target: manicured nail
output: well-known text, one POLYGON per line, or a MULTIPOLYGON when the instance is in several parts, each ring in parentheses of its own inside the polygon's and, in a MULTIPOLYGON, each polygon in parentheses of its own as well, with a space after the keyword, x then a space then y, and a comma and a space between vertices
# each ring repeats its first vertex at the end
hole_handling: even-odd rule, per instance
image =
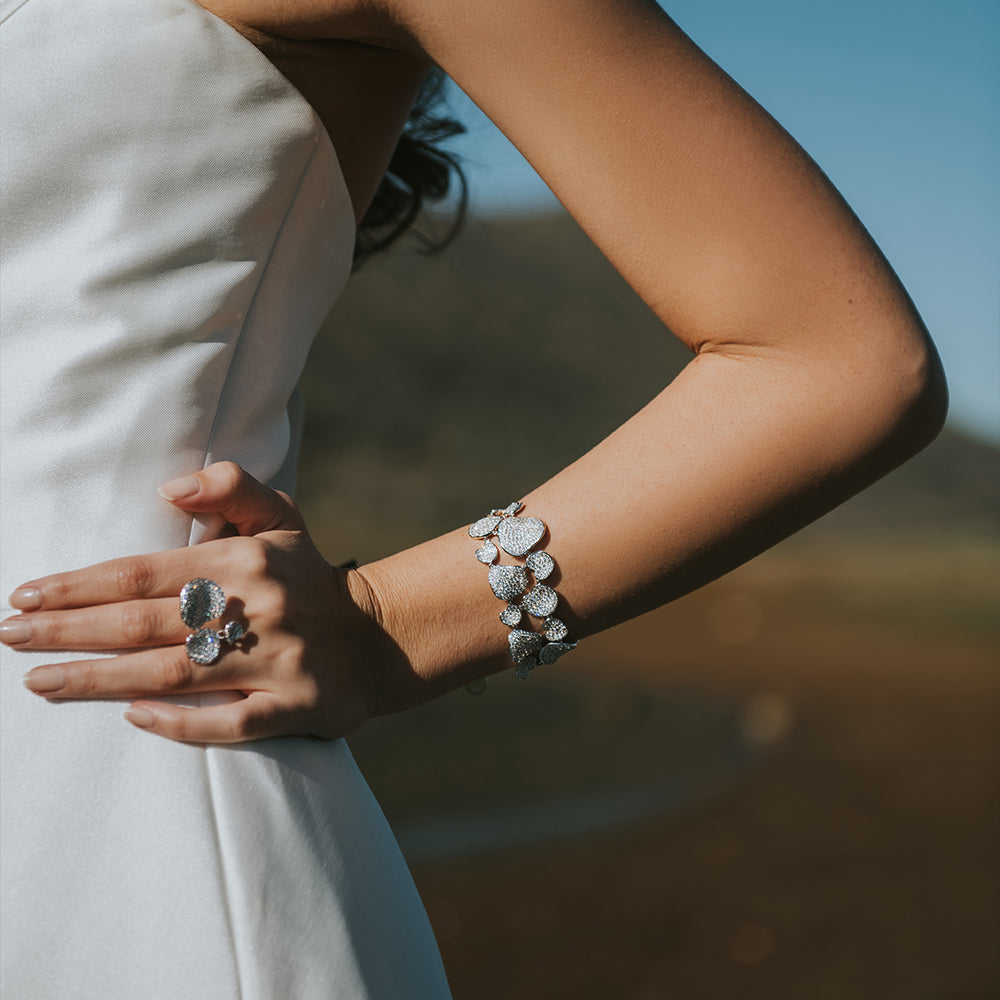
POLYGON ((139 728, 144 729, 152 728, 155 721, 155 717, 153 713, 146 709, 139 707, 131 707, 123 713, 124 718, 131 723, 139 728))
POLYGON ((19 610, 26 611, 37 610, 41 605, 41 592, 36 588, 29 587, 16 589, 10 597, 11 606, 19 610))
POLYGON ((59 666, 42 666, 28 672, 24 678, 24 686, 36 693, 50 693, 61 689, 65 683, 65 671, 59 666))
POLYGON ((11 619, 0 623, 0 642, 10 645, 24 643, 30 640, 32 633, 31 623, 25 619, 11 619))
POLYGON ((170 501, 174 501, 188 497, 198 492, 200 488, 200 482, 197 477, 192 475, 174 479, 160 486, 158 491, 163 498, 170 501))

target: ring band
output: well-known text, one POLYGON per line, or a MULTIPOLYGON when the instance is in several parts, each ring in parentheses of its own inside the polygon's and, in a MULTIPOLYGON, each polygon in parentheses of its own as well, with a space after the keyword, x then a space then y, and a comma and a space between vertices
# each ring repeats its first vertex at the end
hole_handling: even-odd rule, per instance
POLYGON ((190 661, 203 665, 215 664, 221 654, 223 646, 234 646, 245 634, 243 626, 233 620, 219 630, 202 627, 208 622, 220 618, 225 611, 226 603, 225 594, 216 582, 204 578, 197 578, 185 584, 180 593, 180 612, 182 620, 188 627, 196 630, 187 636, 184 644, 190 661))

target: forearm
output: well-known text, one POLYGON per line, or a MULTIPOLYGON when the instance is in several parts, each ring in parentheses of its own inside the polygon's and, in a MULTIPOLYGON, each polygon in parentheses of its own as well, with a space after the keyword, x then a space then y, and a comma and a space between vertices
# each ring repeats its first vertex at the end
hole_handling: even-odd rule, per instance
MULTIPOLYGON (((730 569, 818 516, 909 457, 934 435, 944 415, 943 379, 920 319, 879 250, 825 176, 785 132, 693 44, 655 4, 628 0, 471 5, 457 0, 385 0, 398 22, 506 132, 636 293, 697 357, 650 405, 591 452, 526 497, 483 497, 484 508, 524 499, 526 515, 543 518, 551 534, 545 545, 559 567, 560 613, 578 639, 681 595, 730 569)), ((461 530, 362 569, 400 656, 388 675, 386 708, 416 701, 506 662, 506 628, 469 534, 461 530)))
MULTIPOLYGON (((702 353, 649 405, 586 455, 526 497, 483 497, 483 511, 470 511, 470 520, 514 499, 525 500, 525 515, 543 518, 550 530, 544 548, 555 558, 558 574, 551 582, 560 595, 558 615, 569 625, 572 638, 580 639, 678 597, 715 578, 808 523, 906 459, 935 435, 943 414, 943 383, 933 354, 915 320, 889 336, 868 336, 851 354, 818 349, 702 353)), ((464 528, 362 568, 380 606, 384 626, 403 652, 386 693, 386 710, 431 697, 473 677, 509 666, 506 628, 497 617, 503 606, 488 586, 485 567, 474 558, 475 542, 464 528)))

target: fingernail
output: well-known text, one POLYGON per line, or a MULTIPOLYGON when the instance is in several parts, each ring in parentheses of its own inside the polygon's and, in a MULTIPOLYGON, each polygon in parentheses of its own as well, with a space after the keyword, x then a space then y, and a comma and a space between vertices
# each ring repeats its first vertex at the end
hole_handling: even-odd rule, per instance
POLYGON ((139 728, 146 729, 152 728, 155 721, 155 717, 153 713, 146 709, 139 707, 131 707, 123 713, 124 718, 131 723, 139 728))
POLYGON ((31 623, 25 619, 11 619, 0 623, 0 642, 11 645, 23 643, 30 640, 32 632, 31 623))
POLYGON ((29 671, 24 678, 24 686, 36 693, 50 693, 61 689, 65 683, 65 671, 59 666, 42 666, 29 671))
POLYGON ((191 475, 172 480, 159 487, 158 491, 163 498, 172 501, 182 499, 197 493, 200 488, 200 482, 196 476, 191 475))
POLYGON ((41 596, 40 591, 36 588, 28 587, 18 589, 13 592, 10 598, 11 606, 19 610, 27 611, 36 610, 41 606, 41 596))

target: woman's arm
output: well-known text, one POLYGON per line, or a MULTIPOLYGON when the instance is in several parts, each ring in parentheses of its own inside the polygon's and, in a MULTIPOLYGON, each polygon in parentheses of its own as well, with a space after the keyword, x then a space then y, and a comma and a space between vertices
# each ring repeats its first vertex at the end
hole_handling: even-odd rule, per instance
MULTIPOLYGON (((621 273, 695 357, 655 400, 592 451, 527 497, 483 497, 484 509, 524 498, 526 515, 545 519, 551 534, 545 545, 559 567, 560 613, 577 639, 674 598, 719 575, 815 518, 912 455, 935 435, 944 417, 945 391, 939 363, 917 313, 883 257, 830 183, 784 131, 690 42, 655 4, 641 0, 373 0, 397 38, 440 63, 513 140, 621 273)), ((311 588, 327 602, 335 629, 318 614, 287 629, 279 614, 259 648, 215 674, 183 673, 180 647, 172 686, 163 686, 163 653, 70 667, 88 678, 86 688, 63 687, 55 697, 154 692, 222 684, 250 692, 271 681, 267 650, 280 650, 279 634, 303 655, 282 673, 285 695, 218 708, 189 710, 150 704, 156 731, 175 738, 215 741, 293 731, 338 735, 372 712, 396 711, 507 665, 507 629, 465 526, 452 533, 311 588)), ((289 608, 300 593, 301 528, 253 532, 260 550, 282 555, 241 567, 246 539, 176 556, 145 594, 94 590, 86 575, 34 582, 42 594, 33 648, 71 648, 101 609, 52 641, 41 638, 62 609, 139 599, 161 601, 164 618, 182 582, 195 575, 229 578, 233 593, 282 592, 289 608)), ((240 503, 267 505, 267 497, 242 483, 219 484, 209 469, 200 492, 176 502, 186 510, 219 510, 228 489, 249 491, 240 503)), ((536 420, 558 419, 557 413, 506 414, 498 400, 498 418, 509 422, 512 447, 527 446, 536 420)), ((627 350, 627 331, 608 330, 607 350, 627 350)), ((177 642, 176 624, 150 636, 150 642, 177 642)), ((253 614, 247 597, 248 618, 267 632, 268 614, 253 614)))
MULTIPOLYGON (((668 601, 714 578, 814 519, 909 457, 937 434, 945 412, 942 370, 919 317, 885 259, 829 181, 785 132, 693 44, 654 3, 637 0, 523 0, 502 4, 447 0, 382 0, 390 11, 514 141, 609 259, 695 357, 681 375, 641 412, 587 455, 526 498, 526 513, 545 519, 561 574, 558 588, 575 637, 581 637, 668 601)), ((506 630, 496 624, 497 605, 462 530, 364 568, 390 633, 409 651, 416 676, 451 683, 451 672, 493 647, 503 663, 506 630), (432 566, 449 567, 447 585, 420 586, 432 566)), ((509 419, 512 443, 529 440, 534 420, 558 419, 540 404, 537 412, 509 419)), ((627 350, 627 331, 608 330, 608 350, 627 350)))

